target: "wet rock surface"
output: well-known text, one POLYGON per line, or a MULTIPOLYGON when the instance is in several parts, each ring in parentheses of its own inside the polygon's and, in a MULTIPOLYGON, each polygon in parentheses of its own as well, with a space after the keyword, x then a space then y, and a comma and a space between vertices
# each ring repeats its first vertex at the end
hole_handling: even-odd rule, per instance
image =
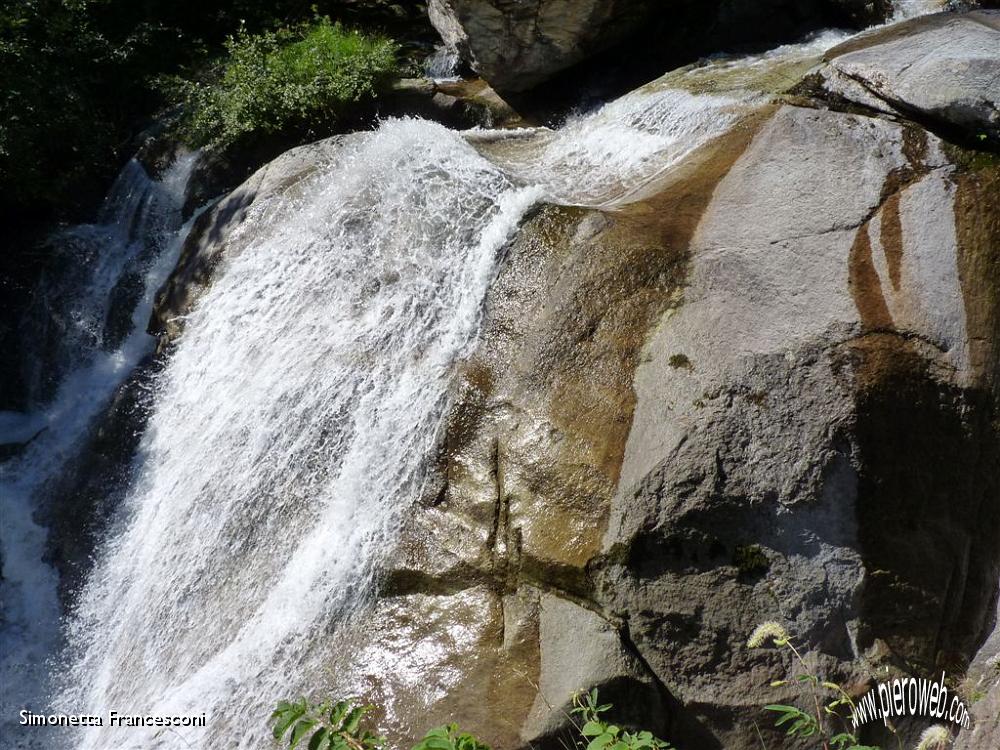
MULTIPOLYGON (((785 621, 823 673, 861 694, 875 668, 928 675, 943 667, 961 675, 992 627, 1000 557, 1000 437, 997 430, 997 269, 996 161, 947 145, 915 124, 786 105, 763 122, 754 122, 652 198, 614 214, 546 208, 525 226, 496 282, 479 350, 468 365, 445 443, 441 484, 410 522, 399 559, 389 570, 385 595, 451 592, 484 582, 500 599, 538 587, 565 603, 599 614, 606 634, 614 633, 629 663, 580 651, 579 674, 601 685, 650 686, 623 693, 629 706, 656 700, 666 735, 681 747, 750 748, 760 743, 752 728, 764 703, 793 697, 765 686, 795 669, 777 653, 747 650, 745 637, 764 618, 785 621), (615 304, 636 309, 627 284, 605 274, 596 289, 579 270, 615 267, 625 240, 644 248, 628 260, 650 278, 646 314, 614 324, 615 304), (629 349, 600 347, 609 331, 628 332, 629 349), (597 294, 602 314, 587 314, 597 294), (579 330, 572 347, 558 344, 579 330)), ((520 741, 554 736, 567 700, 562 686, 533 677, 539 698, 522 719, 520 741)), ((462 714, 452 697, 474 673, 453 674, 454 689, 439 699, 394 692, 406 716, 444 707, 462 714)), ((574 631, 546 627, 538 614, 536 668, 544 674, 545 655, 574 647, 574 631)), ((487 721, 481 731, 503 746, 513 740, 487 721)), ((912 740, 924 726, 902 723, 901 736, 912 740)), ((481 646, 503 653, 502 637, 481 646)))

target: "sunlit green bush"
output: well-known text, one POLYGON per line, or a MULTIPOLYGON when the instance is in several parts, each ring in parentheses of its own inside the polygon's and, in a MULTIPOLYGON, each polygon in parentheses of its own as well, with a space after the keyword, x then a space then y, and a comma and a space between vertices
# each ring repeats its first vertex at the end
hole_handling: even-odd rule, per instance
POLYGON ((249 133, 268 133, 288 129, 319 127, 326 131, 353 104, 372 98, 397 74, 396 45, 390 40, 347 29, 325 17, 295 29, 253 34, 242 32, 228 40, 224 57, 202 81, 194 81, 175 77, 164 82, 165 88, 184 104, 184 112, 180 124, 182 133, 192 145, 230 143, 249 133))

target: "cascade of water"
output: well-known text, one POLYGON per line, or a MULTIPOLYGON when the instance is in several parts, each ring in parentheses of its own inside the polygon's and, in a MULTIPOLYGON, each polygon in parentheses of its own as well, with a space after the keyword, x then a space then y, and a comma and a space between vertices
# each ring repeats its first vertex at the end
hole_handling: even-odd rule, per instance
POLYGON ((893 0, 893 14, 891 20, 895 22, 943 11, 947 5, 947 0, 893 0))
POLYGON ((450 81, 459 80, 458 72, 460 61, 459 52, 454 48, 443 44, 436 47, 434 53, 429 56, 425 62, 424 69, 426 76, 436 81, 450 81))
MULTIPOLYGON (((230 258, 187 322, 183 341, 163 374, 142 455, 143 472, 127 504, 127 530, 110 544, 85 593, 73 636, 80 650, 65 704, 79 709, 195 713, 205 710, 243 727, 257 727, 261 709, 297 675, 316 674, 310 643, 347 607, 356 605, 396 522, 398 510, 419 490, 421 464, 434 443, 451 365, 472 339, 498 251, 539 192, 518 187, 452 131, 421 121, 396 121, 347 142, 332 163, 312 176, 298 198, 250 216, 243 226, 253 235, 240 255, 230 258)), ((110 736, 88 732, 82 747, 107 748, 110 736)), ((152 747, 153 737, 135 734, 135 746, 152 747)))
MULTIPOLYGON (((18 737, 15 726, 20 708, 41 709, 45 704, 47 660, 60 642, 56 572, 42 561, 46 550, 46 531, 32 518, 38 495, 73 455, 93 421, 154 342, 145 332, 155 293, 175 263, 181 242, 178 232, 183 189, 195 156, 180 157, 161 182, 152 182, 137 162, 127 163, 101 210, 99 224, 76 227, 53 238, 50 248, 57 256, 60 273, 48 279, 28 331, 42 345, 35 347, 37 407, 30 414, 0 413, 0 444, 31 442, 0 466, 0 544, 2 612, 0 622, 0 733, 6 739, 18 737), (128 280, 134 280, 135 292, 114 305, 115 293, 128 280)), ((32 735, 21 735, 18 746, 31 747, 32 735)))

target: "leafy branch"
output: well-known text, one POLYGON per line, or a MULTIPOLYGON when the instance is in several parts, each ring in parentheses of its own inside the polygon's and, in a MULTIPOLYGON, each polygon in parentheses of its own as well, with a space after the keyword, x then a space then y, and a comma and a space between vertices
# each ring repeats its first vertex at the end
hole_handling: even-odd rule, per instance
MULTIPOLYGON (((787 648, 804 671, 793 679, 802 691, 808 685, 813 711, 806 712, 796 706, 781 704, 767 704, 763 709, 778 714, 774 727, 784 730, 786 736, 806 740, 819 740, 824 750, 882 750, 875 746, 862 745, 856 736, 848 730, 846 721, 840 710, 847 705, 852 713, 855 709, 855 703, 837 682, 823 681, 810 671, 800 652, 795 646, 786 630, 777 622, 765 622, 757 627, 748 639, 747 646, 752 649, 764 647, 772 643, 779 648, 787 648), (830 725, 835 718, 844 726, 844 731, 836 732, 830 725), (832 700, 821 699, 824 690, 834 693, 832 700)), ((788 684, 789 680, 776 680, 770 683, 770 687, 780 687, 788 684)))
POLYGON ((584 723, 579 729, 581 740, 576 742, 577 748, 588 750, 673 750, 670 744, 656 737, 649 731, 630 732, 604 720, 601 715, 611 709, 613 704, 600 704, 597 690, 593 689, 589 692, 579 693, 574 696, 572 713, 580 716, 584 723))
POLYGON ((366 714, 373 710, 372 706, 356 705, 350 700, 339 701, 332 705, 328 702, 316 706, 310 704, 303 698, 295 702, 281 701, 270 717, 274 721, 273 734, 276 741, 287 735, 290 750, 296 749, 308 735, 307 750, 381 750, 385 745, 385 740, 366 729, 361 729, 361 723, 366 714))

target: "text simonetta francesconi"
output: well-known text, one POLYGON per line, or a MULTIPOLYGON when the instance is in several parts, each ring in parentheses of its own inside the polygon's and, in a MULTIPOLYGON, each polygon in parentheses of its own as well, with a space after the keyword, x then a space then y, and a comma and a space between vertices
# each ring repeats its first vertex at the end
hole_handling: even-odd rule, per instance
POLYGON ((37 714, 25 709, 19 712, 20 724, 27 726, 116 727, 206 727, 206 714, 181 716, 177 715, 125 714, 111 710, 106 715, 90 714, 66 714, 62 713, 44 714, 37 714))

